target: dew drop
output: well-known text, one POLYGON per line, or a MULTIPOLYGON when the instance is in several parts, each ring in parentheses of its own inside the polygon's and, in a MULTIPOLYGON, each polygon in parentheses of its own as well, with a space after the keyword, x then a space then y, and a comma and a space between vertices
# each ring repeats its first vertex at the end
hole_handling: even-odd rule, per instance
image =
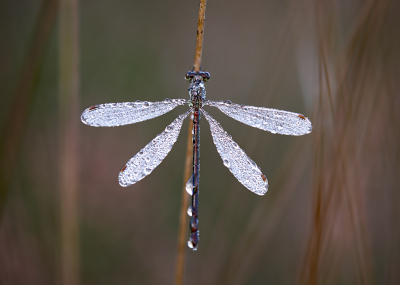
POLYGON ((185 187, 188 194, 192 196, 193 194, 193 175, 192 175, 187 182, 185 187))
POLYGON ((228 100, 226 101, 225 102, 226 105, 231 105, 233 103, 229 100, 228 100))
POLYGON ((235 142, 234 143, 233 141, 232 146, 236 149, 239 147, 237 143, 235 142))
POLYGON ((171 126, 167 126, 165 130, 167 132, 169 132, 173 130, 173 127, 171 126))
POLYGON ((150 105, 149 102, 145 101, 144 104, 145 107, 148 107, 150 105))
POLYGON ((147 156, 145 159, 146 162, 148 163, 150 160, 150 156, 147 156))
POLYGON ((282 126, 278 126, 277 129, 279 130, 283 130, 283 127, 282 126))
POLYGON ((230 162, 226 159, 225 160, 224 158, 223 163, 228 169, 230 166, 230 162))
POLYGON ((269 131, 273 134, 274 134, 278 133, 274 130, 269 131))
POLYGON ((190 216, 192 216, 193 212, 192 214, 192 206, 189 206, 188 211, 187 209, 187 214, 190 216))
POLYGON ((146 175, 150 174, 152 170, 151 168, 145 168, 144 173, 146 175))
POLYGON ((196 250, 194 247, 194 243, 193 245, 192 241, 189 240, 188 243, 188 247, 194 250, 196 250))

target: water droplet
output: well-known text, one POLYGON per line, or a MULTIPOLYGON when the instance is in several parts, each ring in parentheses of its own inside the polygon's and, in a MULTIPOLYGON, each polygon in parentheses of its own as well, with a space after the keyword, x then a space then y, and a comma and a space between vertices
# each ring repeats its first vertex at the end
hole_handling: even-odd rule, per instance
POLYGON ((258 168, 257 164, 253 161, 250 162, 252 167, 256 170, 258 170, 258 168))
POLYGON ((185 187, 188 194, 192 196, 193 194, 193 174, 189 179, 186 184, 186 187, 185 187))
POLYGON ((273 134, 274 134, 278 133, 274 130, 269 131, 273 134))
POLYGON ((233 103, 229 100, 228 100, 226 101, 225 102, 226 105, 231 105, 233 103))
POLYGON ((150 156, 147 156, 145 159, 146 162, 148 163, 150 160, 150 156))
POLYGON ((173 130, 173 126, 170 126, 170 125, 166 127, 165 131, 168 132, 169 132, 173 130))
POLYGON ((168 98, 167 97, 164 101, 168 102, 172 101, 168 98))
POLYGON ((192 216, 192 206, 189 206, 188 211, 187 209, 187 214, 190 216, 192 216))
POLYGON ((282 126, 278 126, 277 129, 279 130, 283 130, 283 127, 282 126))
POLYGON ((193 245, 192 241, 189 240, 188 243, 188 247, 194 250, 196 250, 194 247, 194 243, 193 245))
POLYGON ((230 162, 226 159, 224 159, 223 162, 224 165, 229 168, 230 166, 230 162))
POLYGON ((237 143, 235 142, 232 143, 232 144, 235 149, 237 149, 239 147, 237 143))
POLYGON ((151 168, 145 168, 144 173, 146 175, 150 174, 152 170, 151 168))

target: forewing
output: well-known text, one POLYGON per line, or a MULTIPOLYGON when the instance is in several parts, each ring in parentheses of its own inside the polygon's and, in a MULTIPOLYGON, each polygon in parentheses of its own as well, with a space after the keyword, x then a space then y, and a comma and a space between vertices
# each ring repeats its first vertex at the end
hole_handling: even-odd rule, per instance
POLYGON ((191 111, 190 110, 176 118, 170 125, 169 124, 162 133, 158 135, 140 151, 135 156, 131 158, 121 170, 119 174, 119 182, 121 186, 125 187, 133 184, 139 181, 152 172, 162 161, 168 154, 172 148, 178 137, 182 126, 183 121, 191 111))
POLYGON ((228 101, 224 102, 206 101, 205 105, 213 106, 216 107, 224 113, 232 118, 250 126, 271 132, 275 134, 292 135, 297 136, 307 134, 312 131, 312 126, 311 121, 302 114, 268 108, 250 106, 235 104, 228 101))
POLYGON ((82 113, 81 118, 82 122, 88 125, 98 127, 109 127, 125 125, 139 122, 154 118, 164 114, 170 111, 179 105, 185 104, 188 101, 184 99, 165 99, 167 100, 156 102, 139 101, 133 102, 113 103, 109 103, 97 105, 88 108, 82 113))
POLYGON ((216 120, 210 116, 207 112, 202 109, 202 112, 209 123, 214 143, 222 159, 224 164, 236 178, 236 179, 248 189, 258 195, 264 195, 268 189, 268 182, 265 176, 255 162, 251 160, 241 148, 232 140, 231 136, 227 134, 216 120))

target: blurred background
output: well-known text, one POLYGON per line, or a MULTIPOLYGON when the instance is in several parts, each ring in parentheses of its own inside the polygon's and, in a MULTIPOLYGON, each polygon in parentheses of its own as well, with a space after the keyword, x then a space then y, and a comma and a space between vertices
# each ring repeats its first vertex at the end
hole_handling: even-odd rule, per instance
MULTIPOLYGON (((208 99, 281 109, 301 113, 310 118, 314 128, 311 134, 300 137, 274 135, 242 124, 211 108, 206 109, 262 169, 269 181, 269 191, 262 197, 255 195, 242 186, 223 165, 210 136, 208 123, 202 120, 201 146, 200 225, 201 239, 197 253, 187 249, 185 283, 196 284, 400 284, 400 129, 398 125, 400 121, 400 2, 395 0, 335 1, 209 0, 207 7, 202 68, 212 75, 206 86, 208 99)), ((143 100, 158 101, 168 98, 188 98, 185 74, 193 66, 198 12, 198 0, 146 1, 108 0, 78 1, 78 19, 71 18, 71 24, 78 27, 79 37, 62 39, 58 2, 52 0, 34 1, 0 1, 0 160, 0 284, 174 284, 176 255, 188 120, 184 124, 179 138, 169 155, 148 177, 128 188, 119 187, 117 176, 122 166, 188 107, 182 106, 163 116, 133 125, 110 128, 93 128, 80 123, 80 114, 87 107, 102 103, 143 100), (63 96, 63 71, 70 61, 76 69, 72 80, 77 91, 72 100, 63 96), (79 57, 71 61, 62 59, 62 42, 66 42, 78 48, 79 57)))

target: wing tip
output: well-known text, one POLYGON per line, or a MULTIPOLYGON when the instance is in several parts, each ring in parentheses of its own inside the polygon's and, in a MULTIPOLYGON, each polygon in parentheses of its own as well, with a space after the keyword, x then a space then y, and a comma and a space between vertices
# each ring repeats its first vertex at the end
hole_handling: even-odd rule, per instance
POLYGON ((123 172, 126 168, 127 166, 125 165, 121 170, 118 177, 119 182, 120 186, 125 187, 127 187, 133 184, 134 183, 128 183, 130 182, 126 180, 123 174, 123 172))

